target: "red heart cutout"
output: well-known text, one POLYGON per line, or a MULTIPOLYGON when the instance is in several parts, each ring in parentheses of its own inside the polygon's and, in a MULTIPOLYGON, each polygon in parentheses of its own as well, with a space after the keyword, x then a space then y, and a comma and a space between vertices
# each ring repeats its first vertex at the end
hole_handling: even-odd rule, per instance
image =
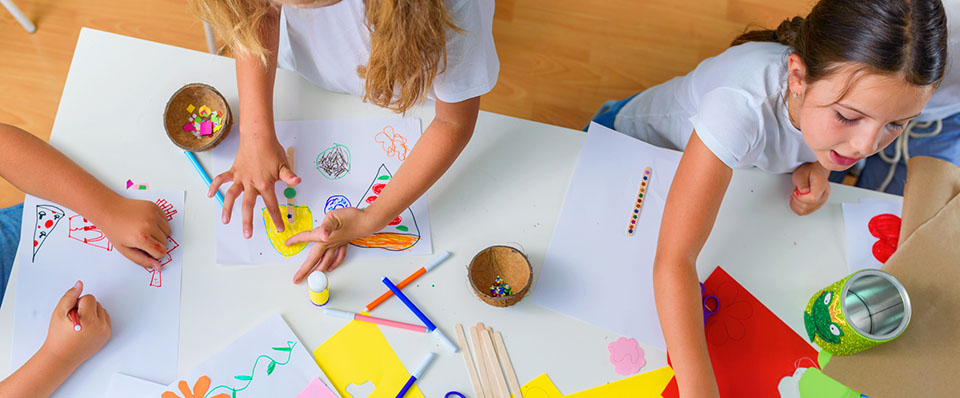
POLYGON ((874 257, 881 263, 885 263, 895 251, 898 243, 901 224, 901 218, 892 214, 880 214, 872 218, 868 224, 868 228, 871 235, 880 239, 875 242, 872 249, 874 257))

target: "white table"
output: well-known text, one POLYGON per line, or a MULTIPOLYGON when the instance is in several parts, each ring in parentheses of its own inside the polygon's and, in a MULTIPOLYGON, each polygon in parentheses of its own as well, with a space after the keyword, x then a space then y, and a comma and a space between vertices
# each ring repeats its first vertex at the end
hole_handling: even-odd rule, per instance
MULTIPOLYGON (((307 287, 289 282, 299 263, 258 266, 226 266, 215 264, 214 223, 221 211, 181 152, 165 138, 161 117, 168 96, 185 83, 202 82, 216 86, 238 110, 233 59, 87 29, 81 32, 51 136, 51 143, 112 188, 123 189, 128 178, 156 189, 186 190, 185 230, 178 375, 185 373, 272 314, 279 311, 311 352, 345 324, 343 320, 324 317, 308 300, 307 287)), ((581 132, 481 111, 473 139, 451 169, 428 193, 434 251, 450 250, 455 255, 407 289, 446 334, 454 337, 453 324, 472 325, 480 320, 502 332, 522 384, 546 371, 564 394, 620 379, 608 361, 607 344, 620 336, 525 301, 505 310, 478 301, 467 287, 465 267, 475 253, 492 244, 515 244, 524 249, 538 274, 585 136, 581 132)), ((791 186, 789 175, 770 175, 754 170, 736 170, 712 234, 700 257, 698 271, 702 280, 719 264, 800 335, 805 336, 801 313, 812 292, 847 275, 840 203, 865 197, 888 198, 892 196, 835 184, 828 204, 811 216, 796 217, 786 205, 791 186)), ((317 89, 292 72, 280 70, 275 85, 276 120, 294 120, 394 116, 390 112, 362 102, 359 98, 317 89)), ((401 279, 432 257, 356 260, 330 273, 332 307, 356 311, 384 291, 379 275, 401 279)), ((384 327, 383 332, 408 370, 413 370, 429 349, 440 354, 419 385, 427 396, 436 397, 452 390, 473 394, 462 359, 437 345, 436 339, 384 327)), ((8 374, 17 270, 16 265, 0 313, 0 375, 8 374)), ((378 308, 375 315, 391 319, 416 321, 395 298, 378 308)), ((666 365, 665 353, 646 346, 646 372, 666 365)), ((433 117, 432 103, 410 112, 426 126, 433 117)), ((200 153, 200 161, 211 167, 209 156, 200 153)))

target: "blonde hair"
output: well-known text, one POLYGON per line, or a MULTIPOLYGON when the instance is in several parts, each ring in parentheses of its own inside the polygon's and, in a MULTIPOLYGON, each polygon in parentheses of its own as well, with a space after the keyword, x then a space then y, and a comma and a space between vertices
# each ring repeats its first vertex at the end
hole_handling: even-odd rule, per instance
MULTIPOLYGON (((454 24, 444 0, 365 0, 365 23, 370 33, 371 47, 368 63, 357 68, 358 75, 365 80, 365 91, 362 99, 401 114, 424 100, 436 76, 444 71, 446 62, 446 37, 448 29, 458 33, 464 32, 454 24)), ((189 0, 190 11, 208 23, 227 45, 240 52, 259 58, 266 65, 268 51, 261 42, 258 29, 263 18, 274 5, 269 0, 189 0)), ((288 3, 304 3, 295 0, 288 3)))

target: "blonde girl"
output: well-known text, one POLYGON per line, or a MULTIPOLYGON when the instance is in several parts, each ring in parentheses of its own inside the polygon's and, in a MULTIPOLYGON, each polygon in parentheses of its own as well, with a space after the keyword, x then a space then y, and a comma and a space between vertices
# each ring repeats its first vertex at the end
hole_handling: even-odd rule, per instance
POLYGON ((287 243, 314 242, 305 262, 294 276, 295 284, 315 269, 330 270, 342 263, 349 241, 378 232, 418 198, 448 169, 471 138, 479 109, 480 96, 493 89, 500 69, 492 37, 493 0, 190 0, 192 10, 211 25, 236 51, 237 82, 240 100, 239 125, 241 143, 232 168, 215 178, 208 193, 212 196, 222 183, 233 182, 226 193, 221 221, 229 223, 235 199, 242 197, 242 227, 245 238, 252 237, 253 210, 258 196, 262 197, 276 226, 282 232, 284 223, 273 186, 278 179, 294 186, 301 180, 291 169, 274 131, 273 96, 276 67, 291 69, 321 88, 361 96, 364 100, 401 114, 427 99, 434 99, 436 115, 376 202, 364 209, 346 208, 328 212, 318 228, 295 235, 287 243))

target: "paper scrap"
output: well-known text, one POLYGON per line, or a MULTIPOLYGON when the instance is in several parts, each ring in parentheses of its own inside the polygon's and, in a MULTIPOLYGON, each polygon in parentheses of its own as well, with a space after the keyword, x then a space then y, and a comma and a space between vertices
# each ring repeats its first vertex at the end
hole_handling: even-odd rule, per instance
POLYGON ((212 135, 213 123, 212 121, 204 121, 200 123, 201 126, 200 130, 200 134, 201 136, 208 135, 212 135))
POLYGON ((637 373, 645 364, 644 352, 635 339, 620 337, 617 341, 609 343, 608 350, 610 354, 609 358, 610 362, 614 365, 616 373, 623 375, 629 375, 637 373))
POLYGON ((547 375, 544 373, 523 385, 521 388, 522 395, 526 398, 562 398, 563 394, 559 391, 547 375))
POLYGON ((297 398, 338 398, 323 381, 318 378, 314 378, 297 396, 297 398))
MULTIPOLYGON (((407 371, 377 326, 368 322, 352 321, 312 352, 316 362, 340 394, 347 397, 346 387, 352 384, 362 384, 366 381, 372 382, 376 388, 369 398, 393 398, 411 376, 407 371)), ((415 384, 404 397, 417 398, 424 396, 415 384)))

